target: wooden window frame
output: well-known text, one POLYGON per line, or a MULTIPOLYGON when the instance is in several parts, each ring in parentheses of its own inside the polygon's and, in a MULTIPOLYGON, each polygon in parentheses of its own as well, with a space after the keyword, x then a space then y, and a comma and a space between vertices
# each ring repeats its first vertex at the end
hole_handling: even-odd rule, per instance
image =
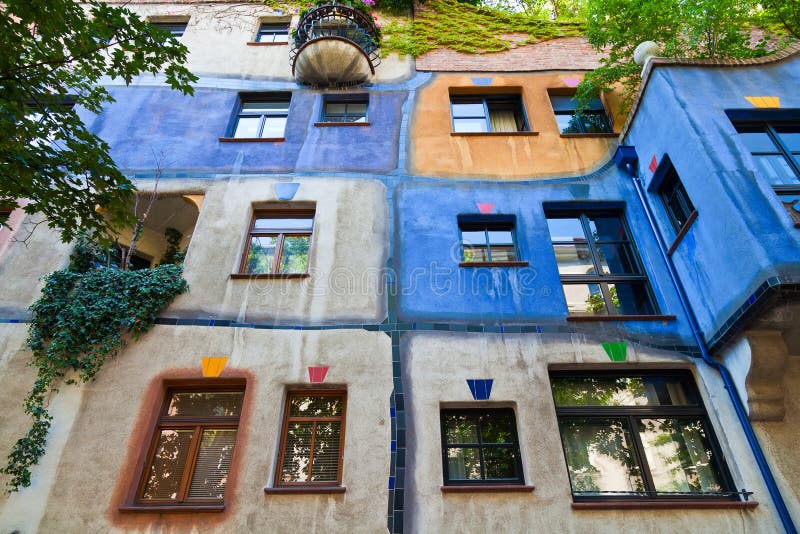
MULTIPOLYGON (((547 219, 579 218, 584 232, 584 238, 580 243, 589 247, 589 257, 595 270, 594 274, 559 274, 563 291, 565 285, 596 285, 600 288, 607 314, 569 314, 568 319, 583 318, 620 318, 635 317, 640 318, 661 317, 658 304, 652 291, 648 277, 628 224, 624 213, 621 209, 605 208, 598 209, 586 208, 576 208, 572 209, 545 209, 545 215, 547 219), (605 216, 618 218, 625 233, 626 239, 617 243, 627 243, 634 263, 638 273, 608 274, 603 273, 598 245, 594 240, 587 237, 591 235, 588 220, 588 216, 605 216), (648 314, 627 315, 618 313, 614 305, 609 285, 635 283, 643 284, 652 312, 648 314)), ((556 241, 551 234, 551 246, 560 245, 574 245, 576 242, 556 241)), ((618 242, 603 241, 599 244, 613 244, 618 242)))
MULTIPOLYGON (((310 488, 317 487, 322 488, 341 487, 346 428, 347 390, 339 390, 313 389, 312 390, 296 389, 287 392, 282 425, 278 459, 275 471, 274 484, 275 488, 310 488), (296 421, 311 421, 315 423, 321 421, 340 421, 339 452, 336 481, 293 481, 289 482, 281 480, 281 473, 286 451, 285 450, 289 423, 296 421), (340 416, 328 417, 306 417, 290 416, 291 400, 295 396, 342 396, 342 410, 340 416)), ((311 441, 308 472, 310 478, 313 467, 314 441, 316 436, 316 425, 314 425, 311 441)))
POLYGON ((316 214, 314 208, 281 208, 279 209, 258 209, 254 210, 246 238, 245 245, 242 255, 238 275, 249 276, 289 276, 294 275, 298 276, 307 275, 309 267, 307 258, 305 273, 279 273, 280 262, 283 249, 284 237, 305 236, 309 237, 308 253, 309 257, 313 241, 314 227, 316 214), (262 237, 276 237, 277 239, 272 270, 268 273, 247 273, 247 258, 251 244, 251 240, 253 236, 262 237), (300 232, 289 229, 285 231, 262 230, 254 230, 256 219, 261 218, 273 219, 286 218, 306 218, 307 215, 311 220, 311 230, 307 232, 300 232))
MULTIPOLYGON (((242 379, 215 379, 213 382, 206 380, 167 382, 160 393, 162 399, 149 438, 145 443, 147 448, 137 482, 132 504, 120 507, 125 511, 151 511, 155 512, 168 511, 223 511, 225 504, 225 496, 221 499, 189 499, 188 494, 196 464, 203 429, 233 429, 237 430, 230 467, 234 466, 238 448, 239 426, 246 399, 246 381, 242 379), (143 499, 142 495, 144 491, 156 452, 161 430, 174 428, 193 428, 194 432, 190 445, 177 499, 143 499), (212 417, 190 416, 169 418, 167 414, 172 394, 183 392, 242 392, 242 408, 238 416, 212 417)), ((227 483, 224 493, 228 493, 227 483)), ((229 479, 231 474, 229 469, 228 474, 229 479)))
POLYGON ((450 486, 485 486, 489 485, 506 486, 524 486, 524 476, 517 429, 516 414, 513 408, 496 407, 492 408, 476 407, 472 408, 441 408, 440 413, 440 426, 442 445, 443 482, 445 487, 450 486), (511 413, 513 420, 512 436, 514 441, 510 444, 483 444, 480 435, 480 426, 478 426, 477 435, 478 442, 476 444, 458 443, 452 444, 447 442, 447 429, 445 419, 446 415, 467 414, 478 418, 488 414, 511 413), (449 448, 465 448, 467 447, 478 450, 483 478, 474 480, 452 479, 449 475, 448 457, 447 453, 449 448), (484 448, 512 448, 516 458, 515 466, 517 475, 516 479, 489 479, 485 478, 484 448))
MULTIPOLYGON (((629 369, 564 371, 550 369, 549 375, 557 421, 573 418, 582 419, 618 419, 627 421, 631 442, 630 446, 632 457, 637 461, 645 490, 639 495, 615 495, 608 492, 604 495, 576 495, 570 482, 570 489, 574 503, 658 503, 696 501, 737 501, 743 493, 747 496, 747 492, 738 492, 729 471, 723 451, 717 438, 694 378, 689 370, 652 369, 640 370, 629 369), (701 420, 712 455, 713 466, 723 488, 721 493, 705 494, 674 495, 656 491, 643 443, 633 423, 639 419, 692 417, 701 420), (688 387, 688 392, 697 400, 697 404, 677 405, 652 405, 598 406, 587 405, 573 406, 560 406, 556 404, 552 387, 553 379, 579 377, 595 378, 600 377, 664 377, 681 378, 688 387)), ((559 435, 566 467, 569 474, 569 466, 562 436, 559 435)))

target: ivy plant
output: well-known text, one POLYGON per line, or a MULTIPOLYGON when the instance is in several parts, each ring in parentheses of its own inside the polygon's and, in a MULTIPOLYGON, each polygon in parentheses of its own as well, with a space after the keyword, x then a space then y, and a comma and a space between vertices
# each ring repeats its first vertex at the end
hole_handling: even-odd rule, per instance
POLYGON ((92 268, 95 249, 85 243, 75 248, 69 268, 47 275, 40 299, 30 307, 33 314, 26 345, 34 353, 30 364, 37 368, 37 377, 23 405, 32 422, 27 434, 16 442, 8 456, 8 463, 0 472, 10 476, 6 487, 11 493, 31 484, 31 469, 45 453, 46 440, 52 419, 47 409, 48 398, 65 378, 67 383, 87 382, 94 379, 104 362, 118 354, 129 339, 136 339, 152 327, 157 316, 174 298, 188 290, 188 284, 182 277, 182 266, 167 263, 153 268, 132 271, 108 268, 92 268), (66 378, 75 374, 77 378, 66 378))

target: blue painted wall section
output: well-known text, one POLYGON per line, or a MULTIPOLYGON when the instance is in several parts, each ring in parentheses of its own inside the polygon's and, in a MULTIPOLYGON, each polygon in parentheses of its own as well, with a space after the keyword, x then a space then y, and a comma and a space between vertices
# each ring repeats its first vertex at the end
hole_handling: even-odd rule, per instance
MULTIPOLYGON (((725 111, 739 109, 755 109, 744 97, 755 95, 779 96, 782 109, 800 109, 800 60, 794 59, 755 68, 739 69, 658 66, 653 72, 640 107, 624 143, 636 146, 645 185, 649 185, 654 173, 647 166, 654 154, 659 161, 668 154, 699 215, 672 257, 706 338, 711 340, 736 323, 741 311, 762 296, 764 283, 789 284, 800 282, 800 234, 738 135, 725 111)), ((672 243, 676 236, 656 192, 649 192, 650 200, 666 243, 672 243)))

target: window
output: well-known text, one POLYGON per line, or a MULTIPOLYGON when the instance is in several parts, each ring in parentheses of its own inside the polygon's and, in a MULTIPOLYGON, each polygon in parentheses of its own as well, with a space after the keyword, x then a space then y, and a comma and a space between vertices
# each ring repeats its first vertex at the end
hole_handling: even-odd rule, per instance
POLYGON ((558 126, 562 134, 613 133, 612 125, 600 99, 594 99, 589 104, 580 114, 576 113, 576 106, 577 102, 574 98, 574 93, 568 94, 554 94, 550 92, 550 98, 558 126))
POLYGON ((288 43, 289 34, 288 23, 262 23, 259 27, 255 41, 265 43, 288 43))
POLYGON ((367 123, 368 95, 364 94, 363 95, 341 96, 333 96, 325 95, 323 102, 323 109, 322 122, 347 123, 367 123))
POLYGON ((621 214, 613 210, 593 210, 563 211, 547 211, 547 221, 564 293, 570 315, 654 315, 657 311, 649 289, 648 282, 621 214))
POLYGON ((524 484, 514 412, 512 408, 501 409, 447 409, 441 411, 442 453, 445 485, 480 484, 494 483, 499 484, 524 484))
POLYGON ((489 132, 507 133, 512 132, 522 132, 530 130, 526 119, 520 95, 451 95, 452 124, 453 132, 462 133, 489 132))
POLYGON ((621 499, 647 500, 660 499, 736 498, 720 449, 692 378, 688 372, 637 372, 627 373, 594 371, 575 373, 551 372, 551 387, 555 403, 560 434, 574 500, 621 499))
POLYGON ((461 236, 462 254, 462 263, 493 263, 518 262, 519 256, 515 231, 515 216, 511 215, 485 216, 458 215, 458 224, 461 236))
POLYGON ((290 103, 291 96, 288 92, 279 94, 254 96, 248 95, 242 97, 232 137, 239 139, 283 139, 290 103))
POLYGON ((658 190, 659 195, 664 205, 670 220, 676 232, 680 232, 688 220, 690 215, 695 211, 694 207, 674 167, 671 163, 667 162, 667 169, 658 190))
POLYGON ((734 124, 741 140, 752 154, 760 171, 770 184, 774 186, 790 186, 794 188, 800 188, 800 122, 779 122, 738 122, 734 124))
POLYGON ((346 393, 341 391, 296 391, 288 393, 275 486, 310 485, 330 486, 341 484, 341 472, 344 436, 346 393))
POLYGON ((246 274, 305 274, 308 270, 308 256, 314 220, 314 209, 297 209, 295 210, 276 210, 256 211, 252 220, 249 237, 240 272, 246 274))
POLYGON ((171 34, 174 38, 179 38, 183 35, 185 31, 187 26, 187 22, 150 22, 151 25, 156 27, 171 34))
POLYGON ((219 504, 223 503, 244 395, 244 386, 233 387, 195 388, 168 388, 159 416, 152 442, 148 450, 147 462, 136 495, 136 503, 140 505, 175 505, 198 506, 219 504))

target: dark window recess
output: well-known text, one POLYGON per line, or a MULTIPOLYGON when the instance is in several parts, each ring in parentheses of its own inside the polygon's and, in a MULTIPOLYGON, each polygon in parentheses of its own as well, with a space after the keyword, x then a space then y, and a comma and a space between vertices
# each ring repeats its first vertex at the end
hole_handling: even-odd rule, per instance
POLYGON ((149 24, 169 33, 174 37, 179 38, 184 34, 187 26, 187 22, 152 22, 149 24))
POLYGON ((551 372, 551 383, 561 439, 574 501, 627 500, 737 499, 737 495, 698 392, 689 372, 656 371, 632 373, 606 372, 551 372))
POLYGON ((254 213, 240 270, 244 274, 303 274, 308 272, 308 257, 314 221, 314 210, 261 210, 254 213))
POLYGON ((295 391, 288 394, 281 441, 280 455, 276 472, 275 486, 328 486, 341 484, 341 472, 344 446, 344 433, 346 393, 341 391, 295 391))
POLYGON ((259 27, 255 41, 258 42, 281 43, 288 43, 289 37, 289 32, 288 23, 262 23, 259 27))
POLYGON ((447 409, 441 411, 442 453, 445 485, 484 484, 490 483, 503 484, 524 484, 514 412, 512 408, 502 409, 447 409))
POLYGON ((196 390, 177 388, 168 390, 149 451, 145 470, 137 492, 137 504, 162 505, 182 504, 186 506, 219 503, 223 501, 236 439, 244 392, 242 388, 196 390))
POLYGON ((462 133, 489 132, 521 132, 530 131, 525 115, 520 95, 451 95, 451 104, 453 132, 462 133))
POLYGON ((479 216, 459 215, 458 220, 462 249, 462 262, 471 263, 518 261, 520 257, 516 238, 515 225, 515 217, 511 215, 489 216, 479 216))
POLYGON ((283 138, 287 121, 291 97, 289 93, 283 94, 253 96, 249 95, 241 95, 241 99, 232 137, 245 139, 268 138, 283 138))
MULTIPOLYGON (((134 270, 147 269, 151 267, 152 263, 152 258, 140 253, 134 251, 134 254, 129 259, 129 269, 134 270)), ((128 251, 128 247, 119 245, 113 249, 114 253, 111 259, 111 264, 118 267, 122 262, 122 250, 128 251)))
POLYGON ((671 163, 658 190, 659 195, 665 207, 667 213, 675 231, 679 232, 687 222, 689 217, 694 211, 694 207, 674 167, 671 163))
POLYGON ((777 116, 774 120, 750 120, 733 122, 740 138, 754 157, 758 170, 772 186, 796 226, 800 227, 800 121, 782 121, 777 116))
POLYGON ((368 95, 363 95, 341 96, 325 96, 323 102, 322 122, 353 122, 360 123, 367 122, 368 95))
POLYGON ((600 99, 595 99, 590 102, 587 108, 577 114, 576 110, 577 102, 574 98, 574 94, 567 95, 559 94, 550 94, 551 103, 559 129, 562 134, 612 133, 613 131, 610 119, 600 99))
POLYGON ((567 211, 547 211, 547 221, 569 314, 574 315, 655 315, 658 311, 651 293, 648 281, 622 215, 616 210, 589 210, 567 211))

